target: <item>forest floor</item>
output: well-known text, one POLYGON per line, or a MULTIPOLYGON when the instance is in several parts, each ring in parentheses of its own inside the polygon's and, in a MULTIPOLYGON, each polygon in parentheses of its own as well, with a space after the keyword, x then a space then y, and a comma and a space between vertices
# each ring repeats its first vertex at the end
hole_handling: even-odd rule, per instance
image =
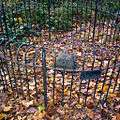
MULTIPOLYGON (((105 102, 104 106, 97 104, 99 97, 103 81, 103 76, 101 79, 98 86, 96 96, 95 102, 92 97, 96 80, 91 81, 90 86, 89 92, 90 96, 88 96, 86 106, 84 106, 84 102, 85 96, 83 95, 86 89, 86 87, 82 90, 79 102, 78 103, 79 81, 79 75, 74 75, 76 76, 73 84, 71 101, 69 100, 70 94, 70 86, 71 74, 66 74, 65 78, 64 99, 65 103, 63 108, 61 105, 61 83, 62 77, 60 73, 57 73, 56 77, 55 98, 55 105, 53 105, 52 96, 53 70, 48 70, 48 101, 49 103, 48 108, 46 111, 43 103, 44 99, 43 94, 39 95, 39 99, 35 99, 35 89, 33 81, 30 84, 30 89, 29 93, 32 99, 29 101, 27 94, 26 86, 23 85, 25 90, 23 93, 20 87, 18 90, 21 97, 16 97, 16 94, 9 90, 8 94, 4 93, 0 93, 0 120, 42 120, 120 120, 120 93, 119 89, 120 79, 119 75, 116 88, 116 92, 113 93, 112 91, 115 84, 115 78, 117 74, 117 68, 114 73, 112 84, 110 89, 110 93, 106 103, 105 102)), ((51 40, 48 40, 48 33, 44 33, 44 36, 39 38, 30 38, 31 42, 39 47, 41 47, 44 45, 47 50, 47 57, 46 57, 48 68, 54 63, 54 55, 57 54, 57 55, 64 49, 66 49, 70 55, 73 51, 77 56, 77 61, 80 67, 82 66, 83 58, 84 53, 86 52, 86 58, 85 70, 91 69, 92 63, 94 59, 93 52, 96 51, 96 55, 98 59, 104 59, 102 68, 105 69, 109 61, 104 58, 108 58, 112 59, 109 66, 112 66, 115 59, 115 54, 117 54, 117 62, 120 63, 120 57, 119 50, 115 47, 120 45, 120 40, 114 42, 108 40, 110 39, 110 35, 113 31, 110 32, 106 39, 104 34, 108 34, 105 28, 103 33, 102 29, 95 37, 94 46, 93 43, 92 34, 88 31, 74 34, 76 33, 74 31, 66 33, 58 33, 60 34, 55 33, 51 35, 51 40), (104 43, 107 41, 104 45, 100 44, 101 42, 104 43), (118 52, 115 51, 118 50, 118 52)), ((41 77, 42 75, 38 69, 38 74, 37 79, 39 92, 42 93, 42 82, 41 77)), ((104 96, 108 89, 109 83, 108 85, 109 79, 108 79, 102 92, 103 92, 104 96)), ((113 67, 111 67, 108 71, 107 77, 110 78, 112 73, 113 67)), ((100 67, 100 62, 96 59, 94 67, 100 67)))

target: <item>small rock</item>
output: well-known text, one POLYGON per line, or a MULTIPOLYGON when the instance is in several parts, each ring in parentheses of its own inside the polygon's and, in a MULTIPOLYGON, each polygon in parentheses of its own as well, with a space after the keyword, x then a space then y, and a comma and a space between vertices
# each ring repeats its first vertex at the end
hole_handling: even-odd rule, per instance
POLYGON ((34 113, 38 111, 35 107, 30 107, 27 111, 27 113, 34 113))

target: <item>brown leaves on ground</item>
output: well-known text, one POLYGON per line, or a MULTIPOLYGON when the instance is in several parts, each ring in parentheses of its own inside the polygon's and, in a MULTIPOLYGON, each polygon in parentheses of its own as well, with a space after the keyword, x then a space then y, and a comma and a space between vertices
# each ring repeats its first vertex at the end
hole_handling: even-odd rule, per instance
MULTIPOLYGON (((89 88, 89 94, 86 94, 86 88, 85 83, 83 84, 81 92, 79 93, 79 78, 75 77, 74 84, 73 82, 72 90, 71 101, 69 101, 70 89, 70 85, 71 75, 66 75, 65 82, 65 87, 64 91, 65 99, 65 104, 63 108, 61 105, 61 91, 62 93, 61 86, 62 77, 59 73, 56 75, 55 86, 55 104, 53 107, 52 98, 52 91, 53 83, 52 85, 53 79, 53 71, 48 73, 48 91, 49 105, 47 110, 45 111, 44 103, 44 99, 43 95, 41 95, 43 90, 42 85, 42 74, 40 69, 36 67, 36 71, 39 93, 41 96, 39 101, 35 103, 35 84, 33 81, 33 70, 31 70, 32 66, 30 66, 28 71, 28 77, 30 82, 29 86, 31 99, 33 100, 28 100, 27 90, 27 86, 23 85, 24 90, 21 93, 20 98, 16 98, 14 99, 9 93, 9 97, 5 94, 4 93, 0 93, 0 120, 5 119, 5 118, 9 120, 120 120, 120 116, 119 112, 120 108, 120 94, 119 92, 115 93, 112 93, 113 85, 110 89, 110 90, 107 103, 107 107, 103 108, 103 106, 96 106, 98 107, 96 111, 94 109, 96 104, 95 104, 94 100, 90 98, 90 97, 93 93, 95 84, 95 80, 91 82, 89 88), (86 106, 87 107, 84 107, 84 103, 85 95, 91 99, 87 99, 86 106), (80 99, 78 104, 77 100, 78 102, 78 95, 80 94, 80 99), (23 98, 21 98, 22 95, 23 98)), ((93 49, 91 46, 91 40, 88 41, 81 41, 82 36, 84 36, 86 40, 89 38, 88 37, 86 33, 85 37, 82 32, 79 34, 74 35, 73 38, 69 37, 67 37, 65 36, 72 33, 70 32, 66 33, 62 33, 54 35, 50 35, 56 39, 52 41, 45 40, 48 39, 48 33, 46 33, 47 35, 43 35, 42 38, 32 41, 33 43, 37 43, 40 47, 44 44, 46 48, 47 52, 47 63, 48 67, 52 67, 54 60, 54 55, 52 54, 53 50, 50 49, 54 48, 55 49, 54 53, 58 54, 63 49, 67 46, 69 53, 72 53, 73 49, 71 48, 73 47, 71 43, 72 43, 74 38, 74 50, 76 53, 78 57, 78 63, 81 68, 81 64, 83 61, 83 52, 88 51, 86 52, 91 53, 93 49), (60 37, 64 36, 66 37, 60 37)), ((102 49, 102 47, 110 51, 105 52, 101 51, 98 47, 98 57, 97 55, 98 60, 96 60, 94 64, 96 68, 100 66, 101 63, 100 60, 103 60, 103 67, 104 69, 107 65, 108 61, 103 59, 109 56, 109 57, 113 55, 114 56, 113 52, 115 52, 111 45, 114 45, 109 43, 105 47, 98 44, 102 49)), ((100 81, 97 88, 96 95, 96 102, 98 102, 99 97, 99 93, 101 93, 105 94, 109 88, 109 84, 105 84, 102 92, 102 80, 98 80, 100 81)), ((92 69, 91 68, 93 60, 93 56, 90 54, 91 55, 86 55, 85 61, 86 59, 85 70, 92 69)), ((32 48, 28 53, 29 59, 32 60, 35 52, 32 48)), ((36 61, 38 65, 41 65, 41 59, 39 56, 36 61)), ((106 75, 110 78, 111 74, 111 71, 106 75)), ((21 73, 23 72, 24 74, 24 68, 19 68, 21 69, 21 73)), ((120 55, 118 55, 118 61, 120 61, 120 55)), ((115 81, 113 78, 113 83, 114 85, 115 81)), ((120 83, 120 79, 119 78, 118 83, 120 83)), ((106 80, 107 83, 110 80, 106 80)), ((112 61, 110 64, 113 65, 112 61)), ((95 40, 98 42, 98 39, 95 40)), ((102 32, 99 34, 103 34, 102 32)), ((97 39, 97 35, 95 35, 96 37, 97 39)), ((17 72, 14 74, 18 74, 17 72)), ((19 90, 23 88, 18 89, 19 90)), ((25 52, 21 53, 22 54, 25 52)))

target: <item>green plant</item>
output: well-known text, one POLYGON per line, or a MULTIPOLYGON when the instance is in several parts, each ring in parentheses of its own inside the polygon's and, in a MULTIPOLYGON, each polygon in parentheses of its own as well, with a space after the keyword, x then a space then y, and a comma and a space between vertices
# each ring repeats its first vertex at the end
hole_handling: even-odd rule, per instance
POLYGON ((47 5, 39 4, 39 8, 37 10, 36 8, 35 14, 35 18, 33 18, 33 21, 36 21, 41 27, 44 27, 46 24, 47 18, 48 20, 47 16, 48 12, 47 14, 47 5), (35 19, 36 19, 37 20, 35 20, 35 19))
MULTIPOLYGON (((42 30, 43 29, 47 27, 48 28, 55 31, 59 30, 66 31, 71 30, 73 25, 76 20, 74 19, 78 17, 78 20, 83 23, 84 22, 89 22, 89 20, 93 17, 92 13, 94 13, 95 9, 95 0, 88 0, 84 1, 84 2, 80 0, 76 0, 68 1, 69 0, 59 1, 60 0, 53 1, 43 0, 45 1, 38 0, 36 4, 34 0, 27 1, 17 0, 6 0, 6 5, 7 5, 5 10, 6 14, 7 24, 12 31, 13 31, 14 28, 19 28, 17 27, 22 26, 25 24, 39 24, 42 30), (92 3, 92 9, 91 6, 91 1, 92 3), (50 11, 50 16, 49 13, 49 9, 50 11), (17 11, 16 9, 17 7, 17 11)), ((98 1, 98 5, 97 20, 108 20, 115 19, 116 15, 115 13, 120 10, 120 4, 118 0, 112 1, 114 0, 100 0, 102 1, 98 1)))
POLYGON ((71 8, 70 3, 66 3, 68 2, 64 3, 64 5, 59 7, 59 8, 54 9, 52 16, 51 14, 50 22, 48 19, 47 22, 48 26, 50 23, 51 28, 54 30, 60 30, 67 31, 71 29, 72 27, 72 16, 73 18, 72 13, 72 6, 71 8))
MULTIPOLYGON (((6 39, 5 39, 3 35, 0 39, 0 44, 4 45, 3 46, 6 44, 6 41, 7 43, 9 38, 9 40, 17 47, 18 47, 22 44, 23 44, 27 43, 25 44, 29 43, 29 41, 25 34, 25 31, 21 30, 18 29, 15 34, 13 31, 12 33, 10 29, 8 29, 8 32, 6 36, 7 36, 7 37, 8 39, 6 39)), ((9 43, 8 46, 6 47, 9 47, 9 43)))

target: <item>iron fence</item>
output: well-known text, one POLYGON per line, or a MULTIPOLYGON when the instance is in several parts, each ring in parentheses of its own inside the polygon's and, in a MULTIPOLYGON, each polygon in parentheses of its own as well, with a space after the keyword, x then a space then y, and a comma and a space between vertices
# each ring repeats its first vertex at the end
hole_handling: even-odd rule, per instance
MULTIPOLYGON (((16 48, 14 44, 11 44, 9 41, 10 48, 5 49, 1 49, 1 57, 0 55, 1 63, 1 82, 0 80, 1 86, 1 92, 5 92, 9 93, 13 92, 15 98, 20 96, 24 97, 29 100, 33 99, 40 100, 42 96, 44 98, 43 102, 45 103, 46 109, 50 102, 54 104, 60 104, 64 106, 64 104, 68 103, 72 100, 77 100, 75 101, 80 102, 81 99, 83 103, 84 106, 90 98, 94 100, 96 104, 101 102, 103 106, 110 94, 115 93, 120 90, 119 85, 120 63, 119 58, 118 60, 119 52, 119 48, 115 48, 116 53, 114 58, 114 56, 108 58, 104 61, 96 56, 92 57, 93 61, 88 67, 89 61, 84 60, 86 59, 86 55, 81 63, 81 66, 75 67, 75 64, 73 64, 73 67, 69 69, 64 65, 60 68, 58 65, 56 56, 52 59, 54 60, 53 66, 49 66, 46 56, 46 49, 43 47, 37 47, 33 45, 26 44, 22 44, 19 48, 16 48), (98 63, 99 60, 99 65, 98 63)), ((87 53, 85 54, 90 54, 91 53, 87 53)), ((2 45, 1 48, 3 47, 2 45)))
MULTIPOLYGON (((101 0, 69 0, 60 1, 48 0, 43 0, 42 2, 38 0, 31 0, 15 2, 5 1, 1 0, 0 3, 0 47, 0 79, 1 88, 0 91, 3 92, 12 93, 15 98, 21 96, 30 99, 42 100, 44 103, 46 108, 50 103, 63 105, 67 103, 71 104, 73 100, 78 102, 82 101, 85 107, 88 99, 93 99, 97 106, 100 102, 103 106, 110 94, 120 90, 119 81, 120 67, 120 63, 119 57, 120 53, 119 48, 119 29, 120 16, 119 5, 119 1, 113 1, 111 0, 107 1, 105 6, 105 1, 101 0), (81 53, 82 55, 78 57, 78 63, 82 63, 76 68, 75 64, 72 65, 70 69, 69 69, 64 65, 60 68, 57 63, 57 59, 56 55, 52 56, 53 66, 49 66, 49 54, 52 54, 48 51, 48 47, 45 43, 45 40, 51 40, 51 44, 59 43, 61 39, 70 44, 72 43, 72 49, 82 46, 83 49, 81 53), (42 42, 39 46, 35 44, 36 38, 38 43, 42 42), (89 57, 93 59, 89 62, 89 57)), ((70 61, 74 61, 73 57, 70 61)))

